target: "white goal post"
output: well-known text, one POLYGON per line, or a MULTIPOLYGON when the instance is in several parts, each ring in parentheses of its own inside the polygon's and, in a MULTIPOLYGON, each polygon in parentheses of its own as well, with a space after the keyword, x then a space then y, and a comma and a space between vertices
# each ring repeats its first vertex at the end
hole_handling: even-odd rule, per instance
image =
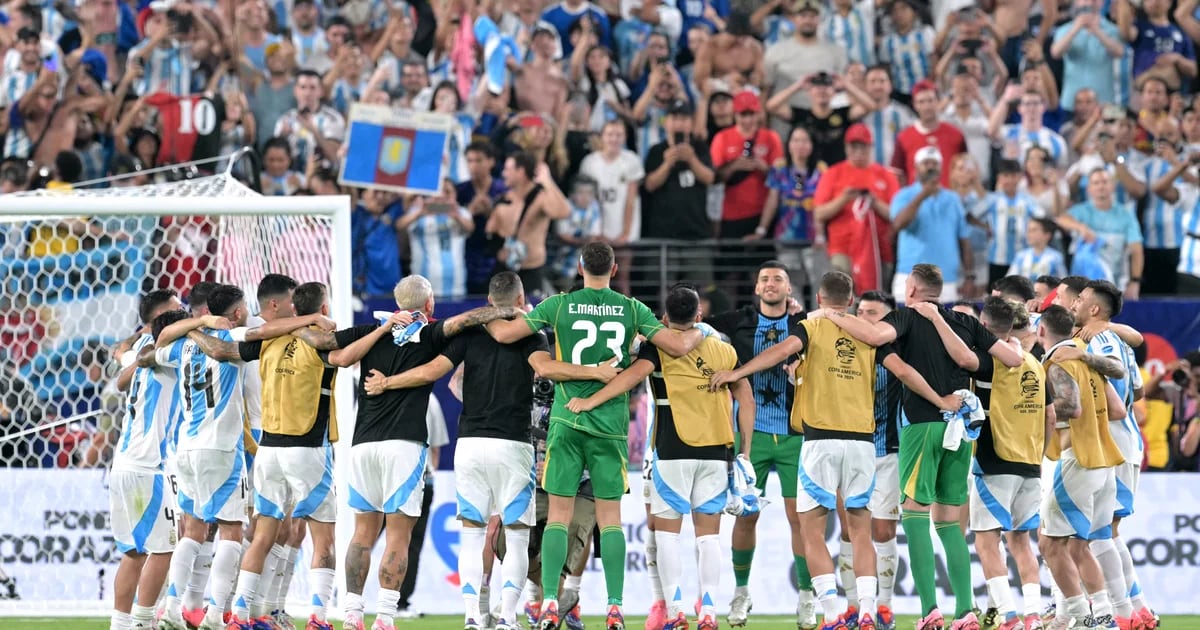
MULTIPOLYGON (((264 273, 288 273, 288 262, 301 262, 306 272, 294 276, 299 282, 322 281, 329 286, 331 317, 342 327, 353 325, 351 201, 349 196, 261 196, 226 173, 145 186, 34 192, 0 196, 0 345, 0 390, 7 388, 10 378, 23 378, 32 402, 54 411, 21 415, 4 391, 0 391, 0 518, 0 616, 106 616, 111 609, 111 586, 118 556, 106 532, 107 497, 92 496, 105 488, 104 463, 44 450, 14 457, 12 445, 30 437, 48 443, 59 440, 60 434, 105 412, 75 404, 80 379, 88 379, 87 365, 80 364, 80 343, 106 348, 112 339, 128 337, 137 327, 136 298, 148 288, 162 288, 150 258, 177 245, 166 225, 191 221, 216 226, 206 233, 211 249, 201 257, 215 266, 214 280, 237 285, 246 293, 251 312, 257 312, 255 288, 264 273), (39 234, 40 227, 82 218, 90 225, 115 226, 120 242, 104 236, 71 250, 36 251, 30 242, 14 246, 2 238, 10 234, 39 234), (14 306, 38 313, 54 311, 55 322, 37 328, 38 344, 20 336, 32 329, 21 317, 6 321, 14 306), (19 599, 7 598, 3 580, 14 576, 19 599), (88 331, 79 333, 76 320, 90 320, 88 331), (55 379, 40 380, 44 371, 54 372, 55 379), (27 420, 23 425, 8 421, 18 416, 27 420), (136 226, 120 233, 121 225, 136 226)), ((348 509, 346 485, 355 417, 352 373, 339 374, 336 411, 342 438, 334 448, 339 509, 338 558, 342 558, 353 531, 353 513, 348 509)), ((88 396, 98 397, 103 384, 88 383, 88 396)), ((306 582, 306 563, 295 579, 306 582)), ((308 593, 296 583, 293 596, 308 593)), ((344 584, 340 565, 337 584, 344 584)))

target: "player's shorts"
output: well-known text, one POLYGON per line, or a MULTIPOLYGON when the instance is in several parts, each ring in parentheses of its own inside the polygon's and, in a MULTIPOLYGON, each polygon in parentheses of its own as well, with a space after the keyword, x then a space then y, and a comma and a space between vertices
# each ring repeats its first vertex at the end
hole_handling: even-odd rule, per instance
POLYGON ((1114 515, 1119 518, 1125 518, 1131 516, 1134 512, 1134 499, 1140 479, 1141 465, 1143 454, 1138 436, 1134 436, 1124 425, 1122 421, 1110 421, 1109 426, 1111 436, 1118 447, 1125 461, 1121 464, 1115 467, 1117 504, 1114 515))
POLYGON ((974 473, 970 489, 969 525, 972 531, 1035 531, 1040 524, 1039 511, 1042 498, 1041 481, 1039 477, 1030 478, 1007 474, 989 475, 974 473))
POLYGON ((774 469, 778 477, 783 498, 797 498, 797 477, 804 438, 801 434, 776 434, 754 431, 752 437, 750 461, 755 473, 757 482, 756 486, 760 493, 765 491, 769 471, 774 469))
POLYGON ((950 451, 942 447, 943 437, 947 424, 943 422, 925 422, 903 426, 900 431, 899 460, 901 500, 912 499, 922 505, 938 504, 960 506, 968 502, 968 483, 972 448, 964 443, 957 451, 950 451))
POLYGON ((875 480, 875 448, 873 442, 841 439, 811 439, 806 442, 801 454, 797 479, 801 490, 796 497, 796 511, 803 513, 821 507, 831 511, 836 510, 839 493, 843 498, 847 509, 866 509, 874 490, 875 480))
POLYGON ((575 496, 585 470, 590 473, 595 498, 603 500, 619 500, 628 490, 627 470, 628 462, 628 439, 603 438, 580 431, 561 422, 551 422, 547 435, 543 487, 547 493, 558 496, 575 496))
POLYGON ((455 451, 454 471, 459 518, 485 525, 492 514, 499 514, 504 525, 522 524, 528 526, 534 525, 535 507, 533 499, 535 488, 533 445, 526 441, 518 441, 495 438, 459 438, 455 451))
POLYGON ((162 473, 140 472, 119 470, 111 472, 108 478, 111 526, 114 540, 119 551, 123 553, 170 553, 177 542, 175 522, 175 499, 170 484, 162 473))
POLYGON ((867 507, 871 514, 873 519, 896 521, 900 520, 900 501, 898 461, 898 453, 890 453, 882 457, 875 457, 875 486, 867 507))
POLYGON ((1063 452, 1055 469, 1052 487, 1045 497, 1041 507, 1042 526, 1045 534, 1054 537, 1073 537, 1087 540, 1106 539, 1111 537, 1111 524, 1116 502, 1115 468, 1104 468, 1088 469, 1079 464, 1071 448, 1063 452))
POLYGON ((207 523, 222 522, 245 522, 247 518, 247 486, 244 474, 244 458, 240 450, 225 451, 212 449, 200 449, 177 452, 179 503, 182 510, 191 516, 207 523))
POLYGON ((352 445, 349 487, 349 506, 357 512, 380 512, 386 514, 401 513, 414 519, 421 515, 427 452, 424 444, 406 440, 389 440, 352 445))
POLYGON ((721 460, 680 459, 676 460, 655 460, 652 474, 651 513, 657 517, 677 520, 692 512, 708 515, 720 514, 725 509, 728 486, 728 463, 721 460))
POLYGON ((254 485, 254 507, 256 513, 278 520, 283 520, 289 515, 298 518, 309 518, 315 521, 328 523, 336 521, 336 500, 333 482, 332 447, 267 447, 259 446, 253 471, 254 485))

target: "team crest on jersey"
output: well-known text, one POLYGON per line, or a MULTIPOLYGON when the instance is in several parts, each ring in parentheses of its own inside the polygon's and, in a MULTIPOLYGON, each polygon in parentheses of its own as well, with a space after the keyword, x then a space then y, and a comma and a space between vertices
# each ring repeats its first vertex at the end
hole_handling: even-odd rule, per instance
POLYGON ((408 164, 412 146, 411 139, 404 137, 388 137, 383 139, 378 160, 378 169, 386 175, 397 175, 404 172, 408 169, 408 164))
POLYGON ((839 115, 833 114, 829 119, 830 126, 837 127, 842 125, 844 121, 839 115))
POLYGON ((835 343, 835 348, 838 360, 846 364, 850 363, 856 358, 856 348, 854 342, 850 339, 846 337, 839 337, 835 343))
POLYGON ((1027 370, 1022 373, 1020 380, 1022 395, 1027 398, 1032 398, 1039 392, 1039 383, 1036 375, 1032 370, 1027 370))

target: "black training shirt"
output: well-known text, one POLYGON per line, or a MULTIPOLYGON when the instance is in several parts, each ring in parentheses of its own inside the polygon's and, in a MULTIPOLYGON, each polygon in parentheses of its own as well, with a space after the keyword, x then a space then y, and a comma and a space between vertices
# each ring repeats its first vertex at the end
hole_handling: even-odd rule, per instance
MULTIPOLYGON (((377 370, 386 376, 395 375, 424 364, 436 357, 447 344, 441 320, 425 326, 419 333, 419 338, 400 346, 395 345, 392 335, 386 334, 377 341, 360 362, 362 378, 359 385, 358 408, 352 445, 391 440, 406 440, 426 444, 428 439, 426 419, 429 399, 433 388, 432 384, 416 388, 387 390, 377 396, 367 396, 365 392, 365 379, 371 370, 377 370)), ((379 325, 369 324, 336 331, 335 336, 339 348, 344 348, 375 331, 379 325)))
MULTIPOLYGON (((895 343, 900 357, 922 375, 937 394, 944 396, 961 389, 968 389, 970 382, 970 374, 959 366, 947 352, 933 323, 928 320, 911 308, 903 307, 892 311, 882 320, 893 326, 897 335, 895 343)), ((997 338, 985 329, 979 321, 971 316, 939 307, 943 317, 957 335, 972 349, 988 350, 997 342, 997 338)), ((944 422, 941 412, 937 407, 905 388, 903 403, 904 420, 911 424, 927 422, 944 422)))
POLYGON ((545 334, 540 331, 512 344, 501 344, 480 328, 475 328, 453 340, 441 354, 456 365, 463 364, 462 399, 463 406, 458 425, 458 437, 494 438, 518 441, 526 443, 530 442, 533 371, 527 359, 535 352, 550 352, 545 334))

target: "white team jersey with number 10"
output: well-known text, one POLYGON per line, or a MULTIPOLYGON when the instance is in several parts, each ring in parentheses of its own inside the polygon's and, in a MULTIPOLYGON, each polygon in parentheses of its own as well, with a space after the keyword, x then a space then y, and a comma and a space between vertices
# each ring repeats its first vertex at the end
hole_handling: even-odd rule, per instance
MULTIPOLYGON (((112 469, 139 472, 153 472, 162 470, 163 461, 167 455, 168 435, 179 404, 179 396, 174 371, 169 369, 138 367, 135 371, 125 402, 125 412, 120 434, 114 454, 112 469)), ((145 346, 152 346, 155 340, 149 335, 143 335, 135 344, 130 354, 132 360, 145 346)))
MULTIPOLYGON (((205 449, 233 451, 242 449, 244 406, 242 371, 245 365, 239 361, 221 362, 206 356, 195 342, 183 337, 156 351, 156 360, 159 365, 175 368, 182 409, 182 423, 179 429, 177 450, 181 452, 205 449)), ((235 342, 244 340, 244 328, 235 331, 209 330, 204 332, 227 342, 235 342)))

